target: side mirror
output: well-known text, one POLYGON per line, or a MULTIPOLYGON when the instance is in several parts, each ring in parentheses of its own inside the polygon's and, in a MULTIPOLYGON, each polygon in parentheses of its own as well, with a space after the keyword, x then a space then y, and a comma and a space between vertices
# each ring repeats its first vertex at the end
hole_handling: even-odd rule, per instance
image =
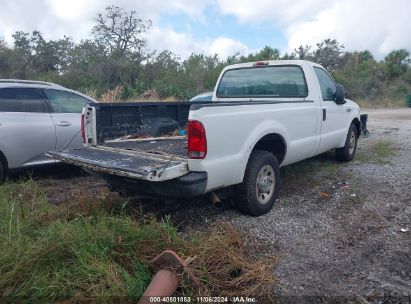
POLYGON ((342 104, 346 103, 345 98, 345 90, 343 86, 339 84, 336 85, 335 102, 338 104, 342 104))

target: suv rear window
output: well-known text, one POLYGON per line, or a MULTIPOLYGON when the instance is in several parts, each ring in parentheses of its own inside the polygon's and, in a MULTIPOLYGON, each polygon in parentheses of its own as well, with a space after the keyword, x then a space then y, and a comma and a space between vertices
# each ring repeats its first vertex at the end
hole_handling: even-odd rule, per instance
POLYGON ((43 100, 42 95, 39 89, 33 88, 2 88, 0 91, 0 112, 35 112, 33 113, 45 112, 43 104, 43 100))
POLYGON ((264 67, 241 68, 226 71, 221 80, 217 92, 217 97, 224 98, 239 97, 265 97, 276 98, 294 97, 299 98, 308 96, 308 90, 303 71, 300 66, 268 66, 264 67))

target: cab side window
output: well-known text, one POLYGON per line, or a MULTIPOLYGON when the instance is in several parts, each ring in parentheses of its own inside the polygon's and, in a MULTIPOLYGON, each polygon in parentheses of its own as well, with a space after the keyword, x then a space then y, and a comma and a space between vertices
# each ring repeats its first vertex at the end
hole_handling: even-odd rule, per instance
POLYGON ((21 112, 40 113, 44 113, 45 111, 42 95, 40 90, 35 88, 2 88, 0 91, 0 112, 21 112))
POLYGON ((76 94, 70 92, 62 91, 51 89, 45 89, 44 91, 47 98, 52 107, 54 113, 81 113, 84 106, 90 102, 89 100, 76 94))
POLYGON ((334 101, 335 97, 336 90, 336 86, 334 82, 331 77, 330 77, 326 71, 320 68, 314 67, 314 70, 318 79, 322 95, 323 100, 326 101, 334 101))

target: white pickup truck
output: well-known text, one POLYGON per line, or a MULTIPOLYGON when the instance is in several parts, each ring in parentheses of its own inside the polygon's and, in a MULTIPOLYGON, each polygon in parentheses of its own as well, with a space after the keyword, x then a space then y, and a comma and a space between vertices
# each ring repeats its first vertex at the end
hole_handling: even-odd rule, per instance
POLYGON ((50 153, 59 159, 80 166, 106 179, 114 191, 127 191, 128 195, 149 195, 167 197, 185 197, 201 195, 222 188, 235 185, 238 207, 242 212, 255 216, 267 213, 274 205, 280 185, 280 167, 335 149, 336 157, 339 161, 350 161, 354 157, 361 126, 359 105, 345 98, 344 87, 336 84, 324 68, 316 63, 299 60, 254 62, 227 66, 220 75, 213 94, 212 102, 202 104, 186 102, 173 102, 110 104, 90 104, 83 110, 82 133, 85 144, 83 148, 50 153))

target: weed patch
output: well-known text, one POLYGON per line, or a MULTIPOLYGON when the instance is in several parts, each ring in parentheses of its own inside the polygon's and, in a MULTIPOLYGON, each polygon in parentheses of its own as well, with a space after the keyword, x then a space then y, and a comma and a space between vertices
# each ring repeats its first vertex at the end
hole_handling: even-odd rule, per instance
POLYGON ((406 107, 406 103, 404 97, 403 99, 399 98, 395 99, 383 98, 379 98, 381 99, 371 99, 373 100, 367 99, 357 99, 356 101, 362 109, 363 108, 374 108, 372 109, 379 108, 395 108, 406 107))
POLYGON ((166 249, 174 250, 183 258, 192 257, 193 261, 189 265, 190 269, 200 280, 201 286, 183 286, 179 292, 188 295, 250 295, 265 299, 271 297, 274 280, 272 273, 274 258, 257 259, 245 242, 243 237, 231 226, 223 223, 215 226, 213 230, 195 237, 187 238, 179 234, 167 218, 159 221, 149 217, 136 221, 124 209, 120 198, 113 198, 103 195, 98 198, 85 196, 81 193, 71 201, 56 205, 49 203, 44 189, 32 180, 0 185, 0 296, 5 301, 22 303, 66 301, 70 302, 95 301, 112 301, 119 298, 123 302, 136 302, 144 291, 151 279, 152 271, 149 266, 149 261, 166 249))
POLYGON ((302 186, 307 184, 307 182, 314 181, 317 177, 321 178, 334 175, 338 171, 339 163, 335 161, 335 158, 332 152, 328 152, 309 159, 304 160, 294 164, 289 165, 285 167, 281 168, 282 172, 282 182, 288 185, 302 186))
POLYGON ((357 159, 363 162, 372 162, 382 164, 386 164, 390 163, 389 158, 391 156, 395 155, 395 154, 397 150, 390 141, 380 141, 371 146, 371 148, 366 150, 358 151, 357 159))

